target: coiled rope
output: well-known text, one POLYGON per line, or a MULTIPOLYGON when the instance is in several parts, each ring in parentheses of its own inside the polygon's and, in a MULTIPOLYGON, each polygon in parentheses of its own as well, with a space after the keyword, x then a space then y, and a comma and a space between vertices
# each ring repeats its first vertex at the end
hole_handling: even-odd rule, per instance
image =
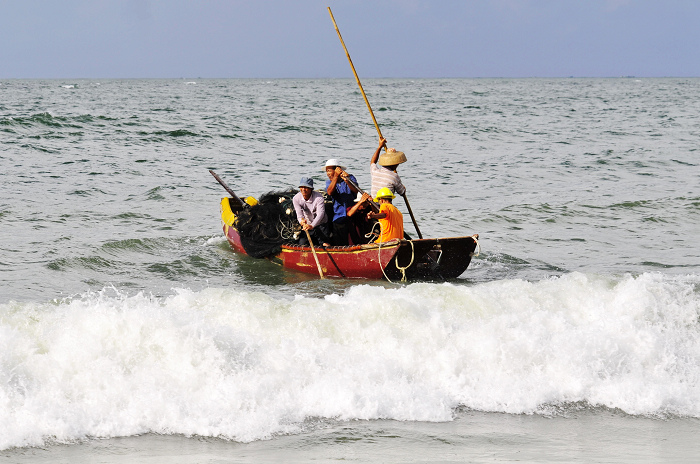
MULTIPOLYGON (((398 251, 395 257, 395 266, 402 274, 401 282, 406 282, 406 274, 405 272, 413 263, 415 255, 415 251, 413 242, 409 240, 412 249, 411 254, 411 259, 408 265, 404 267, 399 266, 398 261, 398 251)), ((384 270, 384 267, 381 262, 381 252, 382 242, 378 242, 378 261, 383 274, 387 281, 391 283, 394 283, 387 275, 384 270)), ((377 222, 373 227, 371 232, 365 236, 368 236, 374 233, 374 229, 378 224, 380 227, 380 233, 381 231, 381 225, 377 222)))
MULTIPOLYGON (((386 274, 382 265, 381 258, 381 246, 382 242, 378 242, 378 262, 383 275, 384 275, 385 279, 391 283, 393 283, 386 274)), ((377 234, 375 233, 375 229, 378 225, 380 229, 379 235, 381 235, 381 224, 377 221, 373 226, 371 231, 367 234, 364 236, 368 237, 374 234, 377 234)))
POLYGON ((406 276, 405 272, 407 268, 408 268, 413 264, 415 252, 413 243, 410 239, 409 242, 411 245, 412 250, 411 259, 408 265, 404 267, 400 267, 398 263, 398 251, 396 256, 395 257, 395 264, 397 268, 401 271, 402 275, 401 282, 405 282, 406 280, 406 276))
POLYGON ((290 226, 280 219, 277 227, 277 231, 282 239, 286 240, 290 240, 295 239, 295 232, 300 229, 296 226, 299 224, 295 224, 294 227, 290 227, 290 226))

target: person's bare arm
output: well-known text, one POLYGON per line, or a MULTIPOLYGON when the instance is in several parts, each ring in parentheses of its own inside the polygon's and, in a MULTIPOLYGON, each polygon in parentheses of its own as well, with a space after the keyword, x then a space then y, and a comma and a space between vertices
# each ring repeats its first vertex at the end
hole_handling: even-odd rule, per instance
POLYGON ((362 196, 362 199, 350 208, 346 213, 348 217, 352 217, 369 199, 370 195, 365 192, 362 196))
POLYGON ((336 187, 339 177, 339 172, 338 174, 339 167, 337 167, 333 174, 333 176, 330 180, 330 183, 327 189, 327 194, 331 196, 336 187))
POLYGON ((386 146, 386 142, 387 143, 385 138, 381 137, 379 140, 379 145, 372 157, 371 160, 370 164, 376 164, 380 154, 382 148, 386 146))
POLYGON ((350 176, 346 171, 344 171, 338 167, 337 166, 336 171, 340 177, 348 186, 351 192, 356 194, 358 191, 353 185, 352 183, 348 181, 348 180, 350 176))

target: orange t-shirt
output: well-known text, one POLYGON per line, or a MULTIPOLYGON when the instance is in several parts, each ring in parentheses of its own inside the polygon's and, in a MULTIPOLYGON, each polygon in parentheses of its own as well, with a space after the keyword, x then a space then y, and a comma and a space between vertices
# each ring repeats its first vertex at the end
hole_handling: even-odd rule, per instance
POLYGON ((381 229, 381 233, 377 241, 379 243, 386 242, 393 239, 402 239, 404 234, 403 227, 403 215, 392 203, 381 203, 379 212, 387 214, 387 218, 378 219, 381 229))

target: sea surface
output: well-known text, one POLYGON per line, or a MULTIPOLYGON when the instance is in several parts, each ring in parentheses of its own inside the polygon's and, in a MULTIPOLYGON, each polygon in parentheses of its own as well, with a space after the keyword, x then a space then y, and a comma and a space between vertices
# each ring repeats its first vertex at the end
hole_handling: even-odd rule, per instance
MULTIPOLYGON (((449 282, 394 283, 379 281, 326 279, 287 271, 271 263, 235 254, 223 237, 218 202, 226 193, 207 171, 213 168, 240 197, 295 187, 304 175, 323 185, 325 160, 336 157, 368 188, 370 160, 378 135, 354 80, 206 80, 0 80, 0 462, 92 463, 357 462, 697 462, 700 457, 700 104, 700 79, 565 79, 369 79, 362 81, 384 137, 409 160, 399 168, 417 223, 426 238, 479 234, 481 251, 463 275, 449 282)), ((403 199, 397 199, 409 232, 413 230, 403 199)))

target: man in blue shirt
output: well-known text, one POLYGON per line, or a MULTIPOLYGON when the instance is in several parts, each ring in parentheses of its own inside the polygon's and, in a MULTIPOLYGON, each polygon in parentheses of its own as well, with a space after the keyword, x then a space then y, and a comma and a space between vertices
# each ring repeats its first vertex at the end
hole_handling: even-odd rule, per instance
POLYGON ((348 174, 336 159, 329 159, 326 163, 325 169, 329 180, 326 181, 326 193, 333 198, 333 214, 331 219, 332 223, 333 245, 338 246, 347 246, 350 225, 346 209, 353 206, 357 191, 348 181, 348 179, 357 185, 357 181, 355 177, 348 174))

